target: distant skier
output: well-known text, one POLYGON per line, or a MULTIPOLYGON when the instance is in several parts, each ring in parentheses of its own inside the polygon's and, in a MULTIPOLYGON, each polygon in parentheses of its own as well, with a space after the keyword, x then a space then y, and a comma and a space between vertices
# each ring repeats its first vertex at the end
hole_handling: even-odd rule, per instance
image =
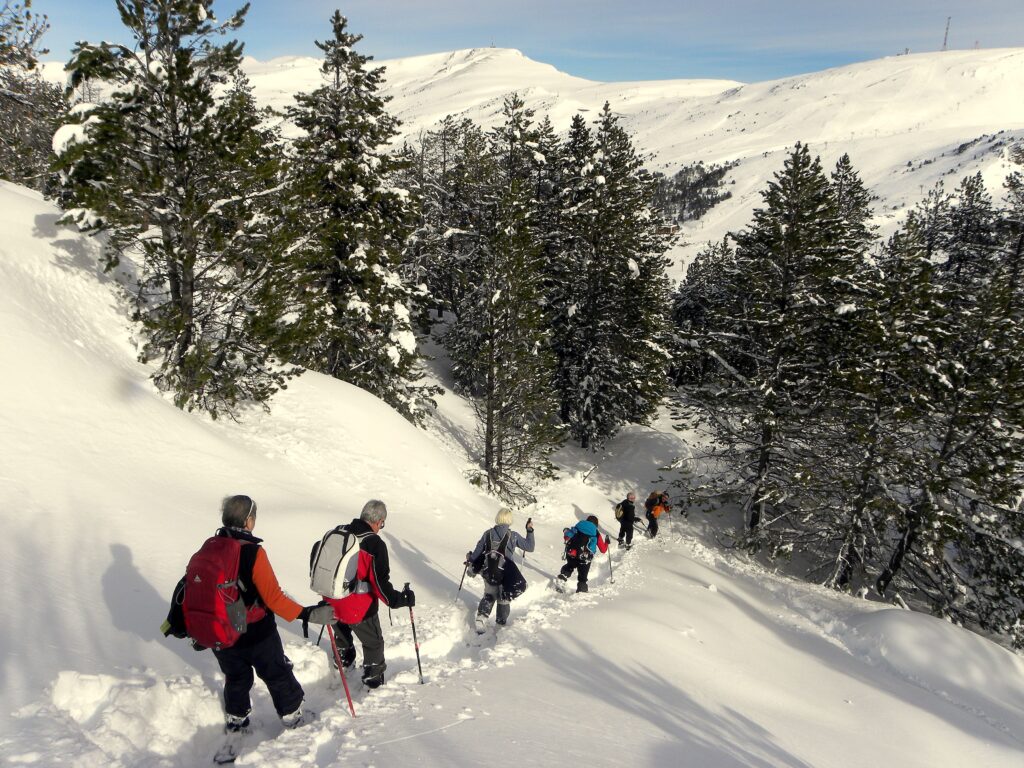
POLYGON ((512 558, 517 547, 525 552, 534 552, 535 544, 534 531, 531 519, 526 520, 526 537, 510 529, 513 518, 510 508, 502 508, 496 514, 495 525, 483 534, 472 552, 467 553, 466 563, 473 575, 482 575, 484 582, 484 595, 478 606, 475 622, 477 633, 483 633, 494 604, 498 605, 496 619, 497 625, 506 625, 510 612, 510 602, 526 590, 526 581, 512 558))
POLYGON ((668 512, 671 508, 667 492, 655 491, 653 490, 645 502, 645 516, 648 521, 648 532, 651 538, 657 537, 658 529, 658 520, 662 514, 668 512))
POLYGON ((624 546, 627 550, 631 548, 636 516, 635 504, 636 496, 635 492, 629 491, 625 499, 618 504, 616 510, 616 516, 620 524, 620 529, 618 534, 617 543, 620 547, 624 546))
POLYGON ((415 606, 415 593, 409 588, 399 592, 391 585, 388 549, 379 532, 386 525, 387 509, 383 501, 370 500, 363 506, 360 516, 349 524, 348 530, 359 539, 358 561, 356 568, 356 586, 353 593, 338 599, 324 598, 333 607, 337 621, 333 624, 343 666, 347 668, 354 664, 356 654, 353 639, 353 633, 360 641, 363 653, 363 667, 362 682, 369 688, 376 688, 383 684, 386 667, 383 636, 378 615, 380 602, 391 608, 415 606))
POLYGON ((608 551, 610 537, 601 537, 598 528, 598 517, 591 515, 574 526, 563 530, 566 562, 554 582, 555 589, 560 592, 565 592, 565 585, 574 570, 577 575, 577 592, 588 592, 587 582, 591 563, 597 551, 604 553, 608 551))

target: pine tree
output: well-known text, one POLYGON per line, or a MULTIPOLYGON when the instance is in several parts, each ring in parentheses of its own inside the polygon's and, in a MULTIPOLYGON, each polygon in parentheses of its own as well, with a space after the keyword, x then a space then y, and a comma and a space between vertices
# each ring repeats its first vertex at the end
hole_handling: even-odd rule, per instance
POLYGON ((565 146, 562 182, 565 187, 559 231, 560 253, 548 262, 550 290, 549 311, 554 332, 553 347, 558 360, 557 385, 562 418, 582 447, 597 447, 627 422, 646 422, 660 402, 666 388, 669 300, 664 253, 670 240, 658 232, 660 223, 649 208, 654 185, 607 103, 592 135, 581 115, 574 118, 565 146))
POLYGON ((243 401, 264 402, 297 370, 286 368, 267 350, 281 326, 280 306, 276 298, 287 275, 275 265, 276 246, 265 211, 277 185, 278 161, 273 133, 266 130, 242 81, 224 97, 217 90, 232 81, 239 69, 243 49, 236 40, 218 46, 214 40, 241 27, 248 5, 220 23, 200 0, 116 0, 121 19, 135 41, 135 46, 79 44, 69 65, 71 89, 87 81, 104 81, 112 94, 97 105, 82 104, 57 137, 68 217, 88 231, 107 233, 106 269, 122 266, 144 336, 140 359, 158 363, 153 378, 159 388, 172 392, 177 406, 233 416, 243 401))
POLYGON ((324 85, 311 93, 298 95, 287 116, 304 134, 293 143, 286 195, 289 220, 294 240, 289 255, 295 277, 295 305, 305 340, 288 350, 298 363, 367 389, 412 419, 417 418, 433 390, 414 384, 422 376, 412 318, 415 291, 401 278, 402 249, 410 224, 405 192, 390 184, 398 165, 386 147, 397 131, 397 122, 386 110, 386 100, 380 93, 384 69, 368 66, 372 59, 353 50, 362 36, 346 32, 347 20, 337 11, 331 19, 333 38, 316 44, 324 53, 324 85))
POLYGON ((38 56, 47 51, 39 48, 40 39, 49 27, 46 16, 40 16, 31 12, 31 0, 20 3, 4 0, 0 10, 0 178, 48 193, 51 179, 48 171, 53 159, 51 138, 67 111, 61 88, 43 80, 35 68, 38 56))
POLYGON ((1024 423, 1024 399, 1019 395, 1024 367, 1021 281, 1024 258, 1021 239, 993 243, 993 234, 1006 231, 976 179, 967 179, 951 202, 940 207, 941 216, 921 216, 943 247, 933 256, 942 267, 937 275, 949 298, 932 319, 936 347, 933 360, 924 367, 916 416, 917 440, 909 447, 902 484, 906 489, 906 501, 894 523, 893 537, 876 588, 884 596, 893 585, 928 603, 937 614, 1015 635, 1015 642, 1024 642, 1024 633, 1020 633, 1024 586, 1011 572, 1024 561, 1013 542, 1022 528, 1018 506, 1024 487, 1024 448, 1019 439, 1024 423))
POLYGON ((462 360, 462 367, 478 382, 472 399, 484 452, 483 461, 488 489, 511 502, 534 502, 530 487, 533 482, 554 475, 546 456, 560 444, 561 434, 556 422, 556 402, 549 388, 553 362, 547 349, 540 299, 538 251, 528 224, 529 198, 517 181, 497 202, 496 216, 476 272, 477 282, 456 328, 465 339, 465 329, 474 328, 473 358, 462 360))
POLYGON ((769 534, 777 536, 776 546, 791 547, 793 536, 802 536, 801 507, 820 508, 823 491, 813 480, 817 458, 814 444, 826 433, 825 410, 830 372, 840 365, 836 357, 849 320, 846 308, 854 303, 861 257, 837 206, 835 190, 805 146, 798 144, 763 194, 764 206, 755 211, 752 227, 735 235, 735 251, 709 251, 718 275, 727 278, 727 285, 702 293, 707 302, 700 324, 686 341, 693 352, 715 361, 710 378, 685 390, 690 405, 688 419, 707 426, 718 440, 718 460, 726 472, 704 491, 705 498, 719 504, 732 498, 741 506, 747 522, 746 541, 753 547, 769 534))

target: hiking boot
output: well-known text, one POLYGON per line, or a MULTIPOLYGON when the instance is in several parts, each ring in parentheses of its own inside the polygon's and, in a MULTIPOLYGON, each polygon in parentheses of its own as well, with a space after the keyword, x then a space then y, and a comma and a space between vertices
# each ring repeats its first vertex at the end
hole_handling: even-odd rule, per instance
POLYGON ((249 732, 250 720, 248 714, 241 716, 226 714, 225 731, 226 734, 244 734, 249 732))
POLYGON ((364 667, 362 682, 367 688, 374 689, 379 687, 385 683, 383 665, 379 666, 364 667))
POLYGON ((294 712, 281 716, 282 725, 287 729, 295 729, 305 725, 316 719, 316 714, 300 706, 294 712))
POLYGON ((486 630, 486 617, 480 614, 475 617, 475 626, 477 634, 483 634, 486 630))
POLYGON ((577 586, 576 593, 586 593, 589 591, 587 582, 579 582, 577 586))
POLYGON ((566 578, 560 575, 554 579, 553 583, 554 589, 560 593, 565 593, 565 587, 567 580, 566 578))
POLYGON ((618 540, 617 538, 617 544, 620 548, 621 547, 624 545, 624 540, 623 538, 619 538, 618 540))
POLYGON ((339 654, 342 666, 346 670, 351 669, 355 662, 356 656, 356 651, 354 647, 339 648, 339 654))

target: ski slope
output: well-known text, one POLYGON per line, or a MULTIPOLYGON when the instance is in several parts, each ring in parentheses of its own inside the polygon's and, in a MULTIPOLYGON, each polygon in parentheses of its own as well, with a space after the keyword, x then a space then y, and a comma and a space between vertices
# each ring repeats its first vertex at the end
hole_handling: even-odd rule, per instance
POLYGON ((547 586, 560 565, 561 529, 587 513, 611 522, 611 505, 632 488, 641 494, 664 482, 661 469, 689 448, 668 421, 627 429, 599 455, 566 448, 557 455, 562 477, 539 491, 539 503, 516 513, 516 530, 532 515, 539 545, 522 566, 531 587, 513 606, 510 627, 476 636, 471 619, 481 586, 470 578, 458 593, 463 558, 500 506, 467 481, 476 439, 468 404, 448 393, 427 430, 417 430, 358 388, 309 373, 275 398, 271 414, 253 411, 239 424, 179 412, 149 384, 111 281, 96 271, 97 243, 57 225, 58 210, 25 189, 0 182, 0 401, 0 485, 2 609, 0 687, 0 761, 7 765, 172 768, 207 764, 221 741, 220 676, 212 655, 158 635, 169 595, 192 552, 218 527, 218 503, 225 494, 250 493, 261 507, 257 530, 284 587, 301 602, 313 601, 305 571, 310 543, 329 527, 349 520, 369 497, 385 499, 391 512, 383 535, 391 551, 393 582, 411 581, 419 597, 415 612, 425 684, 420 686, 408 610, 396 611, 386 626, 388 685, 369 693, 351 676, 358 718, 351 719, 326 653, 283 624, 286 648, 318 721, 283 733, 262 684, 254 688, 255 735, 244 745, 240 766, 554 765, 730 766, 1013 766, 1024 757, 1024 660, 990 641, 932 618, 838 595, 720 553, 715 542, 718 519, 669 520, 658 539, 595 561, 588 595, 559 595, 547 586))

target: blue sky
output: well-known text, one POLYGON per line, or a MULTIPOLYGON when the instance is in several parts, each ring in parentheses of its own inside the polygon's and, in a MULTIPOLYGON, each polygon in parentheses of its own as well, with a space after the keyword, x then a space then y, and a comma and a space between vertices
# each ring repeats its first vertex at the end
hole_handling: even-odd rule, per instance
MULTIPOLYGON (((948 48, 1024 47, 1024 0, 581 0, 336 0, 252 0, 247 22, 239 33, 248 54, 263 60, 283 55, 317 55, 313 40, 330 36, 329 17, 337 7, 348 17, 350 30, 364 35, 360 52, 382 59, 491 45, 518 49, 534 60, 545 62, 571 74, 601 81, 646 80, 676 78, 725 78, 752 82, 802 73, 903 52, 941 50, 947 17, 951 17, 948 48)), ((52 53, 45 58, 65 60, 75 39, 128 41, 112 0, 33 0, 33 10, 49 15, 52 28, 44 40, 52 53)), ((214 0, 213 9, 221 17, 239 7, 242 0, 214 0)))

